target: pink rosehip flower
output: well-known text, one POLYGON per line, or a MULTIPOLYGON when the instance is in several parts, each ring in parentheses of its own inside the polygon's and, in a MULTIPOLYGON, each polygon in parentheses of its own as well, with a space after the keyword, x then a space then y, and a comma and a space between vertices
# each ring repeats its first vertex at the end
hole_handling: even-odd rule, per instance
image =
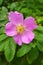
POLYGON ((35 19, 34 18, 30 16, 31 17, 27 17, 24 21, 23 14, 20 13, 16 11, 14 12, 10 12, 8 16, 9 21, 6 25, 5 28, 5 32, 7 36, 12 36, 13 37, 15 42, 17 43, 15 44, 22 45, 22 43, 27 44, 28 44, 33 40, 35 36, 33 32, 32 32, 37 26, 36 22, 35 24, 35 19))

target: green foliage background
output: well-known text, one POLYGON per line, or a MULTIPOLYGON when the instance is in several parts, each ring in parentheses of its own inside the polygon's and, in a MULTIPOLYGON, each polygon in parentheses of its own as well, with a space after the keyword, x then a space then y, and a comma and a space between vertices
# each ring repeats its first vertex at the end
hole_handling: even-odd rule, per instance
POLYGON ((43 65, 43 0, 0 0, 0 65, 43 65), (35 35, 35 39, 28 45, 24 45, 24 44, 20 47, 16 45, 14 41, 11 37, 7 37, 5 33, 4 34, 4 29, 5 25, 8 21, 7 15, 8 17, 8 12, 10 12, 11 11, 18 11, 22 13, 23 13, 24 17, 24 18, 30 16, 36 17, 35 18, 38 25, 38 28, 34 31, 35 35))

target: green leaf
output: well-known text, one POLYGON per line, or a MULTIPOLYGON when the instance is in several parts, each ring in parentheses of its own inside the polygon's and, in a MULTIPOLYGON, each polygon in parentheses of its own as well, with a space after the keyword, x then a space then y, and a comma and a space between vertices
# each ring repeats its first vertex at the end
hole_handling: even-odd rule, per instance
POLYGON ((35 32, 35 39, 38 41, 43 41, 43 34, 39 32, 35 32))
POLYGON ((21 11, 22 13, 26 13, 30 10, 27 8, 22 8, 21 11))
POLYGON ((5 41, 7 37, 5 34, 1 34, 0 37, 0 51, 3 51, 4 49, 4 48, 6 41, 5 41))
POLYGON ((43 0, 39 0, 40 3, 43 3, 43 0))
POLYGON ((3 0, 0 0, 0 6, 2 4, 3 0))
POLYGON ((40 33, 36 34, 35 40, 36 38, 36 44, 39 50, 43 52, 43 34, 40 33))
POLYGON ((43 32, 43 27, 41 26, 39 26, 35 29, 38 31, 43 32))
POLYGON ((2 14, 4 15, 8 14, 8 9, 7 8, 3 6, 2 9, 2 14))
POLYGON ((8 17, 7 19, 8 12, 8 9, 7 8, 3 6, 0 13, 0 22, 3 21, 7 21, 8 17))
POLYGON ((34 48, 28 53, 27 60, 30 65, 34 60, 36 60, 39 54, 37 48, 34 48))
POLYGON ((43 41, 37 41, 37 46, 40 51, 43 52, 43 41))
POLYGON ((34 40, 31 44, 31 45, 34 49, 36 46, 36 41, 34 40))
POLYGON ((20 10, 21 12, 22 13, 26 16, 32 15, 32 10, 28 8, 23 8, 20 10))
POLYGON ((21 57, 28 53, 31 49, 31 44, 27 45, 22 45, 20 49, 19 49, 17 53, 17 57, 21 57))
POLYGON ((36 15, 37 23, 40 24, 41 24, 42 20, 43 22, 43 17, 37 17, 36 15))
POLYGON ((3 25, 2 26, 0 22, 0 35, 3 34, 4 34, 4 27, 2 27, 3 25))
POLYGON ((10 6, 10 10, 12 10, 18 7, 17 6, 17 5, 14 1, 10 6))
POLYGON ((4 34, 1 34, 0 37, 0 42, 7 38, 8 37, 4 34))
POLYGON ((5 41, 7 41, 5 45, 5 56, 8 62, 11 62, 13 59, 15 54, 16 48, 16 44, 15 44, 13 39, 11 38, 9 38, 5 41))
POLYGON ((7 41, 5 38, 4 40, 0 42, 0 51, 4 51, 5 45, 7 41))

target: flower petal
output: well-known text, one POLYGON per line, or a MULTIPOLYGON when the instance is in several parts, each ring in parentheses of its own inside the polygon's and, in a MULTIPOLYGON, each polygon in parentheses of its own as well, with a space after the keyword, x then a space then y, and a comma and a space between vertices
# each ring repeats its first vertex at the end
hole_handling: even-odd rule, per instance
POLYGON ((34 38, 34 33, 30 31, 26 31, 28 32, 24 32, 24 34, 22 36, 22 42, 26 44, 29 44, 34 38))
POLYGON ((13 36, 17 34, 16 28, 15 25, 10 22, 8 23, 7 23, 5 27, 5 31, 6 35, 11 36, 13 36))
POLYGON ((14 35, 14 39, 16 43, 20 46, 22 45, 22 44, 21 36, 20 35, 16 35, 15 37, 14 35))
POLYGON ((31 30, 31 31, 35 29, 37 26, 36 22, 35 24, 35 19, 32 17, 27 17, 24 21, 24 25, 25 25, 27 30, 31 30))
POLYGON ((21 24, 23 21, 23 14, 20 13, 16 11, 14 12, 10 12, 8 16, 9 20, 10 21, 14 23, 15 24, 21 24))

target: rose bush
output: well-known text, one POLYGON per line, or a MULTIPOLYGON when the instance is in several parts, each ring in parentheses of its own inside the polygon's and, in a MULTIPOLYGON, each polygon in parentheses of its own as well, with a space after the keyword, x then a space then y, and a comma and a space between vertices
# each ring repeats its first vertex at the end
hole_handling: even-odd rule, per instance
POLYGON ((43 65, 43 0, 34 0, 36 1, 32 0, 0 0, 0 65, 43 65))

